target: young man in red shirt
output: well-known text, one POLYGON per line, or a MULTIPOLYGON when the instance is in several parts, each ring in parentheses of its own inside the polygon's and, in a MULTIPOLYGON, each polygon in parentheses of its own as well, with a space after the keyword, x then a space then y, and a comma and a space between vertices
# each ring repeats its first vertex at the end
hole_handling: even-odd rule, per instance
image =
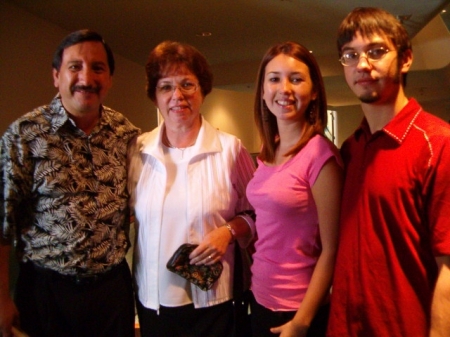
POLYGON ((346 174, 341 214, 340 243, 335 269, 328 336, 375 336, 450 336, 450 178, 450 126, 442 120, 424 111, 417 101, 407 97, 404 91, 406 76, 413 59, 411 44, 405 29, 395 17, 379 8, 357 8, 346 17, 339 28, 338 47, 348 85, 361 102, 364 118, 361 125, 343 145, 341 151, 345 165, 346 174))

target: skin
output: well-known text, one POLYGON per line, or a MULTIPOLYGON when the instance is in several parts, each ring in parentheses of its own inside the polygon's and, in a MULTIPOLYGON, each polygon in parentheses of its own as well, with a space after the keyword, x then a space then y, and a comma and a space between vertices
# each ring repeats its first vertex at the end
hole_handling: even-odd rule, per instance
POLYGON ((100 42, 89 41, 73 45, 64 50, 62 62, 61 66, 59 70, 53 69, 53 75, 54 85, 59 91, 63 105, 77 125, 81 129, 88 134, 90 133, 97 123, 100 117, 100 107, 108 92, 112 85, 112 78, 108 65, 106 52, 103 46, 100 42))
POLYGON ((357 97, 360 99, 362 108, 367 119, 372 133, 383 128, 407 103, 408 101, 401 83, 401 75, 407 73, 411 66, 412 62, 412 52, 407 52, 402 61, 400 67, 398 64, 398 53, 390 40, 385 36, 376 34, 370 38, 364 37, 357 33, 352 41, 343 46, 342 52, 348 51, 365 52, 369 49, 375 46, 383 46, 392 51, 386 54, 382 59, 375 62, 368 61, 366 57, 361 57, 356 66, 347 66, 343 67, 347 84, 357 97))
MULTIPOLYGON (((195 141, 201 126, 200 109, 204 99, 199 87, 192 95, 185 95, 177 88, 172 92, 167 94, 163 94, 156 90, 156 99, 155 104, 158 108, 164 119, 167 137, 173 146, 182 148, 192 145, 195 141)), ((186 81, 199 84, 197 77, 187 69, 182 66, 177 72, 159 80, 157 86, 164 84, 180 84, 186 81)))
POLYGON ((439 269, 438 278, 435 287, 431 311, 431 324, 430 337, 440 337, 449 336, 450 332, 450 288, 449 284, 450 276, 450 256, 443 256, 435 258, 439 269))
POLYGON ((317 99, 314 91, 308 68, 304 63, 284 54, 279 54, 266 65, 263 92, 263 98, 267 106, 272 113, 282 125, 286 125, 295 124, 303 127, 304 122, 304 113, 308 106, 311 100, 317 99))
MULTIPOLYGON (((191 95, 183 94, 177 87, 174 91, 166 94, 160 93, 157 89, 155 104, 158 108, 164 119, 166 135, 171 145, 175 147, 182 148, 192 146, 196 141, 201 125, 200 109, 204 99, 200 87, 191 95)), ((233 237, 229 230, 225 226, 221 226, 205 235, 203 240, 195 250, 190 254, 191 264, 203 264, 210 265, 220 260, 225 253, 233 237)), ((179 84, 188 81, 199 85, 197 77, 185 67, 179 67, 177 72, 162 78, 158 81, 157 87, 166 84, 179 84)), ((236 217, 228 222, 236 232, 236 238, 247 238, 251 233, 247 223, 241 217, 236 217)))
MULTIPOLYGON (((306 336, 309 326, 319 307, 326 298, 331 284, 338 239, 338 225, 340 198, 342 186, 342 170, 334 160, 329 160, 322 168, 315 183, 312 187, 312 194, 317 207, 319 222, 319 230, 323 248, 304 298, 293 319, 282 326, 272 328, 270 332, 279 334, 283 337, 294 336, 306 336)), ((277 119, 280 140, 274 163, 266 163, 270 165, 279 165, 290 159, 282 155, 294 145, 301 136, 305 126, 304 113, 311 100, 317 99, 309 73, 309 69, 304 63, 281 53, 266 65, 263 92, 263 98, 270 111, 277 119)))
POLYGON ((309 73, 309 69, 304 63, 286 55, 280 54, 274 58, 266 65, 263 92, 263 98, 267 106, 271 112, 277 119, 280 137, 280 144, 277 150, 274 163, 265 163, 268 165, 278 165, 290 158, 284 156, 284 154, 295 145, 301 135, 305 125, 304 114, 311 100, 316 99, 316 94, 313 90, 313 85, 309 73))

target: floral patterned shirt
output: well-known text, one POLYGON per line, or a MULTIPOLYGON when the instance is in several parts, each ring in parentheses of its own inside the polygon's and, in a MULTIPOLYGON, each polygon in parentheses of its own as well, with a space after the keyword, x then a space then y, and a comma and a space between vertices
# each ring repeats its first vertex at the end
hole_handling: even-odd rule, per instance
POLYGON ((101 119, 90 135, 77 128, 65 110, 58 94, 49 105, 40 107, 16 120, 6 131, 1 140, 0 175, 0 187, 3 192, 0 196, 0 242, 7 245, 14 238, 20 258, 24 262, 30 260, 35 264, 67 275, 100 273, 121 262, 129 247, 128 232, 129 222, 126 159, 128 141, 139 133, 138 129, 121 114, 107 107, 102 107, 101 119))

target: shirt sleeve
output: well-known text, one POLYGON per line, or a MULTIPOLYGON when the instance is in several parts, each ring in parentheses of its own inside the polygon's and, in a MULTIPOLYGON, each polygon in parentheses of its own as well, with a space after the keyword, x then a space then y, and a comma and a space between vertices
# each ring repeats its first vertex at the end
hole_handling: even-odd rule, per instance
MULTIPOLYGON (((239 199, 236 208, 236 214, 242 213, 246 211, 253 211, 253 208, 247 198, 246 193, 246 189, 247 185, 252 178, 255 170, 254 162, 246 149, 242 144, 240 140, 238 143, 238 150, 236 160, 236 183, 235 188, 238 194, 239 199)), ((252 232, 252 237, 255 233, 255 226, 254 221, 251 216, 243 214, 252 232)))
POLYGON ((342 168, 342 161, 338 150, 335 145, 328 140, 322 136, 318 135, 311 139, 307 145, 308 150, 308 154, 309 160, 308 160, 310 167, 309 166, 308 179, 311 187, 313 186, 322 168, 329 159, 333 158, 342 168))
POLYGON ((19 230, 18 225, 19 218, 21 223, 26 223, 33 219, 26 219, 30 217, 29 209, 33 207, 29 198, 33 180, 31 170, 32 165, 30 160, 28 160, 26 141, 20 136, 18 123, 10 126, 1 139, 0 144, 0 187, 2 192, 0 196, 0 200, 1 204, 0 209, 1 224, 0 233, 1 233, 0 240, 1 244, 10 244, 12 239, 14 239, 14 234, 19 230))
POLYGON ((428 204, 427 208, 428 220, 431 228, 432 246, 433 252, 435 256, 450 255, 450 181, 449 177, 450 167, 450 138, 442 136, 443 146, 433 154, 434 159, 430 167, 430 173, 425 188, 424 195, 428 204))

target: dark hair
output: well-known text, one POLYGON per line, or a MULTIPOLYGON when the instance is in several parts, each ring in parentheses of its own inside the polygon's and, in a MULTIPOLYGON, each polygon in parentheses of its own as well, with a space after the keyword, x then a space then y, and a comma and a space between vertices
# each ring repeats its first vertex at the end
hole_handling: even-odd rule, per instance
POLYGON ((150 53, 146 66, 147 83, 146 88, 148 97, 154 102, 156 98, 156 88, 158 81, 162 78, 175 71, 179 68, 184 66, 197 77, 202 93, 203 97, 210 93, 212 89, 213 76, 208 63, 206 59, 197 49, 190 45, 178 42, 168 41, 164 41, 155 47, 150 53))
POLYGON ((279 135, 276 117, 270 112, 263 99, 263 90, 266 66, 270 61, 280 54, 286 55, 304 63, 308 67, 313 88, 313 90, 317 95, 316 99, 311 101, 305 112, 305 127, 301 137, 295 146, 288 151, 284 156, 294 155, 300 151, 314 135, 319 134, 323 135, 325 127, 327 123, 327 106, 325 90, 323 81, 319 66, 309 50, 296 42, 288 41, 276 45, 272 47, 267 51, 262 60, 258 71, 254 109, 254 114, 255 120, 263 146, 259 158, 264 161, 270 162, 274 162, 279 135))
MULTIPOLYGON (((400 66, 407 51, 412 51, 411 41, 406 30, 399 20, 391 14, 383 9, 370 7, 359 7, 351 11, 342 22, 338 30, 337 45, 340 58, 343 46, 352 41, 358 31, 364 37, 371 37, 375 34, 388 37, 396 49, 398 54, 398 65, 400 66)), ((403 84, 406 85, 406 74, 403 74, 403 84)))
POLYGON ((64 38, 59 45, 55 51, 52 63, 53 68, 59 71, 61 66, 63 55, 64 50, 69 47, 79 43, 90 41, 94 41, 101 42, 105 49, 107 55, 107 59, 110 72, 113 76, 115 68, 115 63, 113 54, 111 49, 108 45, 103 39, 101 35, 91 30, 87 29, 83 29, 71 33, 64 38))

